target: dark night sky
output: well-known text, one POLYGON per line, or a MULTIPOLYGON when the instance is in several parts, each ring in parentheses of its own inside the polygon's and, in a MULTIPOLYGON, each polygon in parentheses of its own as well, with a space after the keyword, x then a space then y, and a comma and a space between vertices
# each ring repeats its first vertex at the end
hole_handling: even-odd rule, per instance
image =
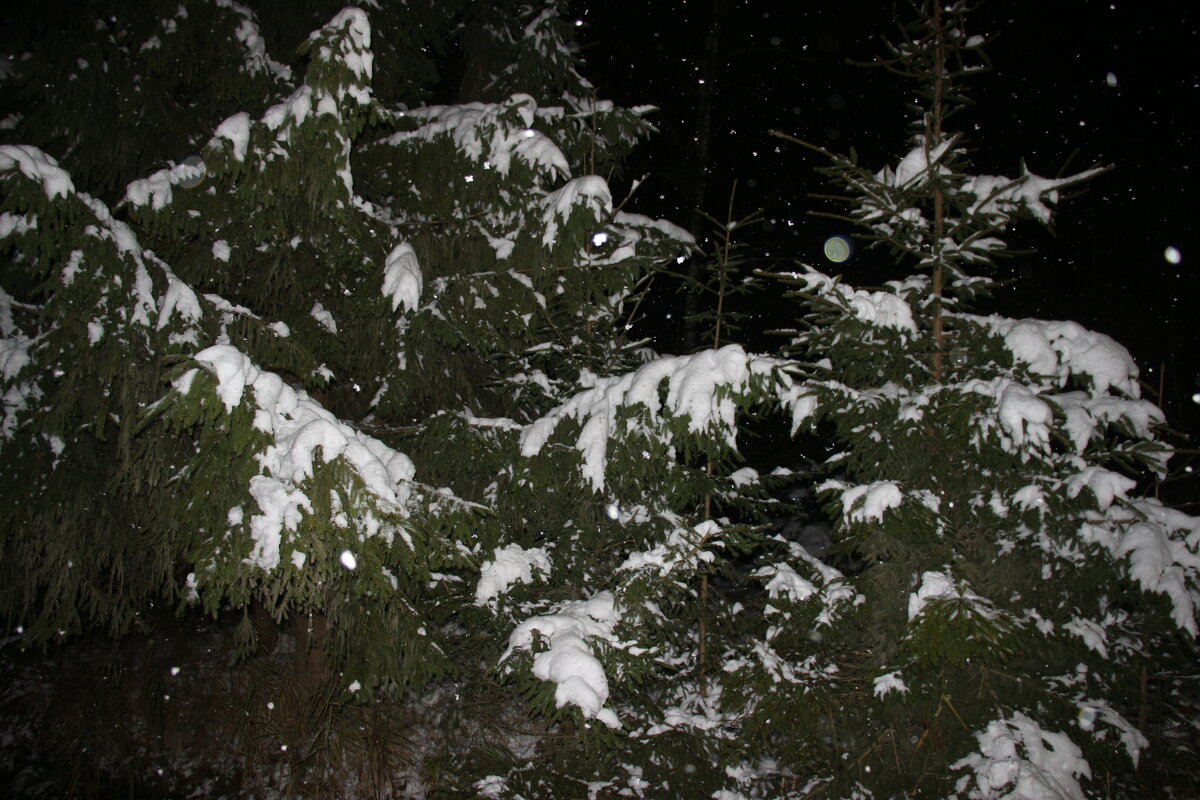
MULTIPOLYGON (((977 171, 1014 175, 1023 156, 1032 172, 1049 176, 1103 162, 1116 168, 1089 184, 1082 195, 1062 204, 1054 236, 1026 224, 1007 238, 1012 247, 1039 251, 1001 264, 999 276, 1021 279, 986 309, 1017 316, 1074 319, 1113 336, 1132 350, 1152 386, 1165 374, 1164 402, 1173 421, 1200 433, 1200 408, 1190 398, 1200 387, 1200 282, 1195 271, 1200 254, 1195 220, 1200 72, 1195 59, 1200 15, 1190 8, 1170 12, 1127 1, 993 0, 968 19, 968 34, 999 35, 987 50, 995 71, 972 79, 967 88, 976 105, 953 120, 952 129, 967 129, 977 171), (1179 265, 1163 258, 1168 245, 1183 253, 1179 265)), ((843 153, 852 145, 871 170, 896 161, 905 152, 910 86, 882 69, 850 66, 883 53, 879 37, 895 33, 891 10, 909 8, 905 2, 777 2, 731 0, 721 40, 721 68, 716 77, 712 177, 705 207, 713 216, 723 214, 732 180, 737 177, 740 212, 764 208, 766 223, 754 245, 765 256, 821 264, 821 245, 837 226, 805 213, 817 206, 808 194, 829 189, 813 169, 823 165, 815 154, 767 136, 772 127, 843 153)), ((575 5, 591 78, 603 96, 627 105, 654 104, 662 109, 653 119, 662 132, 641 149, 626 177, 651 174, 636 200, 636 209, 686 224, 696 97, 712 0, 611 3, 594 0, 575 5)), ((881 251, 869 251, 838 268, 854 281, 888 268, 891 259, 881 251)))

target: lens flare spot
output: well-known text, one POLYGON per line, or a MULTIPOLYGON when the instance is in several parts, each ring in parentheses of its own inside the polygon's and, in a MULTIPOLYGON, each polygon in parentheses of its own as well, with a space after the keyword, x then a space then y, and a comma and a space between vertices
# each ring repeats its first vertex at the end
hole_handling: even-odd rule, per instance
POLYGON ((824 244, 823 251, 826 258, 830 261, 836 263, 841 263, 847 261, 851 254, 851 246, 849 241, 846 237, 834 235, 828 238, 824 244))
POLYGON ((203 160, 197 155, 193 154, 185 158, 179 165, 188 169, 181 171, 179 185, 186 189, 191 189, 199 185, 203 180, 205 176, 205 166, 203 160))

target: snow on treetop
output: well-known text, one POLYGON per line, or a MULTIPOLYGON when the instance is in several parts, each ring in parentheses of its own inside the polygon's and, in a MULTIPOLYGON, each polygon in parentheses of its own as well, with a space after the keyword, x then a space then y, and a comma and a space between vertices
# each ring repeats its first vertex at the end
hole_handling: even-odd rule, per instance
POLYGON ((41 182, 47 198, 52 199, 58 196, 66 196, 75 192, 73 183, 68 173, 59 166, 56 160, 36 147, 25 145, 1 145, 0 150, 0 172, 11 170, 14 166, 30 179, 41 182))
POLYGON ((603 591, 584 601, 569 601, 562 604, 555 613, 536 616, 522 622, 510 635, 507 649, 499 660, 503 664, 515 650, 533 650, 535 631, 548 642, 549 648, 533 656, 533 674, 540 679, 557 683, 555 698, 557 708, 569 704, 577 706, 585 718, 596 719, 611 728, 620 728, 620 722, 612 710, 604 707, 609 695, 609 686, 603 667, 592 651, 589 640, 617 643, 613 631, 621 618, 611 592, 603 591))
MULTIPOLYGON (((252 75, 268 72, 279 80, 287 82, 292 81, 292 71, 287 65, 274 61, 267 52, 263 38, 254 16, 254 12, 245 6, 233 0, 215 0, 215 6, 229 9, 243 18, 235 32, 235 36, 245 49, 245 58, 243 66, 247 73, 252 75)), ((186 12, 181 5, 180 10, 186 17, 186 12)))
MULTIPOLYGON (((316 58, 322 61, 341 61, 361 83, 366 84, 371 81, 373 74, 373 54, 370 50, 371 44, 371 28, 366 13, 361 9, 351 6, 343 9, 337 14, 321 29, 309 36, 309 42, 314 42, 331 33, 336 35, 337 52, 325 45, 321 46, 316 53, 316 58), (349 36, 337 36, 344 30, 349 36)), ((370 98, 369 88, 359 87, 344 87, 347 92, 361 104, 366 104, 370 98)))

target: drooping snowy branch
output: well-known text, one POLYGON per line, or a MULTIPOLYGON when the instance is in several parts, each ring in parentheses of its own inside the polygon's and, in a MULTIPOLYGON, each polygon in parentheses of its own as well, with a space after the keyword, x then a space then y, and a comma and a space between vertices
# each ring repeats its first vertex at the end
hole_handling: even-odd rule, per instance
POLYGON ((668 439, 672 437, 666 418, 685 420, 688 432, 707 434, 736 448, 738 401, 755 391, 781 398, 792 388, 792 380, 782 370, 786 363, 778 359, 748 354, 739 345, 730 345, 715 351, 702 351, 694 355, 663 358, 651 362, 633 372, 610 378, 603 378, 529 426, 521 433, 521 454, 527 457, 537 455, 563 420, 572 419, 581 426, 574 447, 584 456, 583 475, 597 493, 605 487, 606 456, 609 440, 619 433, 622 409, 638 407, 648 416, 644 424, 632 423, 640 429, 668 439))

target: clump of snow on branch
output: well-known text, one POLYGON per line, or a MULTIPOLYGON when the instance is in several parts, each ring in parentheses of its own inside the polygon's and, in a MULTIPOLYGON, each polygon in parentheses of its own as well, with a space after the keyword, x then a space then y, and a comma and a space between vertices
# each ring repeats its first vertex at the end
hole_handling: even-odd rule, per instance
POLYGON ((942 159, 954 143, 953 139, 949 138, 929 148, 922 140, 902 158, 895 168, 886 166, 876 174, 875 178, 885 185, 912 190, 918 189, 926 183, 931 173, 945 174, 947 170, 941 164, 942 159))
POLYGON ((610 189, 603 178, 592 175, 573 179, 559 189, 547 195, 542 202, 545 208, 543 215, 545 230, 542 241, 545 246, 551 246, 557 241, 559 220, 567 220, 576 208, 581 206, 590 210, 595 219, 599 220, 612 211, 612 199, 610 189))
POLYGON ((989 381, 975 380, 968 381, 961 386, 963 391, 979 393, 991 398, 994 412, 977 420, 985 433, 998 427, 1002 445, 1011 452, 1019 453, 1023 459, 1029 458, 1029 450, 1045 451, 1050 441, 1050 426, 1053 421, 1053 412, 1050 406, 1025 385, 1002 376, 989 381))
POLYGON ((226 118, 215 130, 211 146, 222 140, 228 143, 232 150, 232 154, 237 161, 244 161, 248 152, 251 129, 251 121, 249 115, 243 111, 226 118))
MULTIPOLYGON (((676 524, 665 541, 650 550, 631 553, 618 568, 617 572, 641 570, 650 570, 659 578, 664 578, 680 568, 694 568, 701 562, 712 563, 716 557, 712 551, 703 548, 720 533, 720 526, 713 520, 704 520, 690 529, 676 524)), ((664 512, 663 516, 678 522, 678 516, 664 512)))
POLYGON ((798 574, 791 565, 784 563, 779 563, 760 568, 754 573, 755 577, 766 579, 765 589, 772 600, 782 596, 794 602, 803 602, 818 592, 817 588, 812 582, 798 574))
POLYGON ((1001 337, 1016 362, 1026 365, 1032 375, 1054 380, 1060 388, 1073 376, 1086 376, 1090 382, 1092 396, 1100 396, 1113 389, 1132 399, 1140 398, 1139 371, 1132 357, 1125 348, 1107 335, 1089 330, 1075 322, 1028 319, 1010 319, 997 316, 969 318, 985 325, 1001 337))
POLYGON ((971 603, 971 607, 985 617, 993 616, 989 601, 960 585, 948 573, 936 571, 925 571, 922 576, 921 583, 917 590, 908 596, 908 618, 910 622, 921 615, 930 601, 941 600, 964 600, 971 603))
POLYGON ((1094 169, 1061 179, 1049 179, 1034 174, 1025 168, 1018 179, 988 175, 970 176, 959 190, 974 195, 975 201, 967 210, 973 214, 984 214, 992 218, 1006 221, 1020 211, 1025 209, 1043 224, 1049 224, 1053 213, 1046 203, 1054 204, 1058 201, 1060 188, 1084 181, 1100 173, 1103 169, 1094 169))
POLYGON ((738 345, 730 345, 718 350, 705 350, 692 355, 657 359, 628 374, 597 379, 592 387, 576 395, 524 429, 520 437, 521 454, 528 457, 538 454, 563 419, 574 419, 582 427, 574 446, 584 456, 583 474, 597 493, 604 489, 608 441, 615 435, 621 407, 641 406, 648 415, 647 430, 653 429, 657 435, 671 437, 670 429, 662 423, 664 416, 687 419, 688 431, 695 433, 706 431, 722 436, 729 446, 736 446, 735 395, 748 392, 753 378, 765 379, 774 373, 780 395, 792 385, 790 379, 777 370, 785 363, 777 359, 748 354, 738 345), (665 401, 660 390, 665 381, 667 390, 665 401))
POLYGON ((1078 778, 1091 778, 1091 768, 1082 756, 1082 752, 1065 733, 1045 731, 1037 722, 1017 711, 1012 717, 992 721, 983 732, 976 734, 979 750, 953 764, 952 769, 970 771, 958 780, 955 788, 958 793, 969 792, 968 797, 992 800, 1086 800, 1078 778))
POLYGON ((534 571, 548 577, 551 571, 551 561, 545 548, 532 548, 526 549, 516 544, 510 544, 503 548, 495 548, 492 559, 483 562, 475 593, 475 605, 493 604, 497 597, 505 593, 514 583, 531 584, 534 580, 534 571))
POLYGON ((898 671, 884 674, 876 677, 873 681, 873 693, 876 697, 881 698, 892 692, 907 693, 909 690, 898 671))
MULTIPOLYGON (((257 457, 261 472, 251 479, 249 489, 261 511, 249 521, 254 546, 250 561, 267 571, 279 565, 281 540, 285 529, 295 531, 303 512, 312 512, 312 506, 301 485, 313 476, 316 459, 328 463, 341 458, 359 478, 380 510, 407 516, 415 468, 408 457, 346 425, 304 393, 290 388, 278 375, 258 369, 243 353, 228 345, 217 345, 197 353, 194 359, 216 378, 216 394, 229 412, 242 403, 250 387, 254 412, 253 428, 271 436, 272 442, 257 457)), ((360 526, 362 536, 380 534, 389 540, 396 531, 411 545, 407 532, 382 526, 370 513, 364 513, 360 526)), ((193 368, 175 382, 177 392, 188 394, 198 372, 193 368)))
POLYGON ((555 698, 556 706, 560 708, 568 704, 578 707, 585 718, 596 719, 611 728, 620 728, 620 723, 615 713, 605 706, 609 695, 608 679, 589 642, 594 641, 618 644, 612 631, 620 621, 620 613, 610 592, 600 592, 588 600, 567 602, 560 605, 555 613, 541 615, 525 620, 510 635, 507 648, 500 660, 502 664, 517 650, 533 651, 539 640, 545 648, 533 656, 533 674, 540 679, 556 683, 555 698))
MULTIPOLYGON (((156 329, 162 330, 170 324, 172 317, 177 315, 186 326, 193 326, 203 317, 199 300, 190 285, 181 280, 164 264, 160 263, 160 267, 168 284, 158 305, 156 329)), ((194 345, 198 343, 199 334, 194 329, 175 341, 194 345)))
POLYGON ((1112 556, 1122 561, 1129 576, 1146 592, 1165 595, 1172 604, 1172 618, 1176 625, 1194 637, 1200 635, 1196 619, 1197 610, 1200 606, 1200 519, 1167 507, 1154 498, 1143 498, 1106 509, 1106 517, 1084 523, 1078 531, 1083 542, 1101 545, 1112 556))
POLYGON ((881 521, 885 510, 899 507, 904 497, 898 485, 890 481, 880 481, 865 485, 847 487, 839 481, 827 481, 818 487, 818 492, 830 489, 840 489, 844 515, 848 521, 855 522, 881 521))
MULTIPOLYGON (((144 178, 132 181, 126 188, 125 201, 134 206, 143 206, 149 204, 153 210, 160 210, 170 204, 173 198, 173 187, 180 184, 187 185, 206 174, 203 162, 193 163, 185 161, 174 165, 168 169, 159 170, 144 178)), ((248 136, 249 127, 246 131, 248 136)))
POLYGON ((332 314, 319 302, 315 302, 310 312, 310 316, 328 332, 335 335, 338 333, 337 323, 332 314))
POLYGON ((244 56, 243 67, 248 74, 268 73, 278 80, 289 83, 292 79, 292 69, 286 65, 273 60, 267 52, 264 40, 252 10, 233 0, 216 0, 215 5, 229 10, 241 17, 234 35, 244 48, 244 56))
MULTIPOLYGON (((791 603, 802 603, 812 599, 820 609, 814 620, 814 630, 823 626, 832 626, 845 606, 854 607, 865 601, 865 597, 856 591, 840 570, 823 562, 807 551, 800 543, 776 537, 787 549, 792 561, 764 565, 751 574, 764 582, 764 587, 772 601, 783 599, 791 603), (820 587, 796 570, 796 565, 806 565, 812 577, 818 577, 821 583, 820 587)), ((774 605, 767 605, 764 614, 781 614, 785 617, 790 616, 774 605)), ((781 626, 775 626, 768 635, 769 640, 781 630, 781 626)))
POLYGON ((0 149, 0 172, 8 171, 15 167, 25 176, 41 183, 47 198, 52 199, 59 196, 65 197, 76 192, 73 183, 68 173, 60 167, 55 159, 35 147, 24 145, 2 145, 0 149))
POLYGON ((422 276, 415 252, 409 243, 403 242, 395 247, 386 258, 383 285, 383 294, 391 299, 393 312, 401 306, 407 311, 415 311, 419 304, 422 287, 422 276))
POLYGON ((32 339, 18 331, 12 321, 12 305, 17 301, 0 288, 0 376, 3 380, 5 390, 2 399, 3 416, 0 420, 0 438, 7 439, 12 438, 19 424, 20 416, 42 397, 42 391, 34 380, 18 384, 16 379, 22 370, 32 362, 31 351, 34 343, 32 339))
POLYGON ((889 328, 915 335, 917 330, 911 307, 904 299, 894 292, 858 290, 838 280, 810 267, 805 267, 803 272, 780 273, 784 277, 798 281, 804 285, 803 291, 816 293, 823 299, 832 303, 855 318, 874 327, 889 328))
POLYGON ((386 138, 382 143, 394 146, 413 140, 432 141, 441 136, 449 137, 459 151, 474 161, 482 161, 503 176, 508 174, 515 158, 525 163, 538 174, 548 177, 564 177, 570 174, 569 162, 554 142, 533 128, 537 108, 536 101, 527 94, 516 94, 499 104, 469 103, 451 106, 429 106, 400 113, 421 123, 416 130, 398 132, 386 138))

